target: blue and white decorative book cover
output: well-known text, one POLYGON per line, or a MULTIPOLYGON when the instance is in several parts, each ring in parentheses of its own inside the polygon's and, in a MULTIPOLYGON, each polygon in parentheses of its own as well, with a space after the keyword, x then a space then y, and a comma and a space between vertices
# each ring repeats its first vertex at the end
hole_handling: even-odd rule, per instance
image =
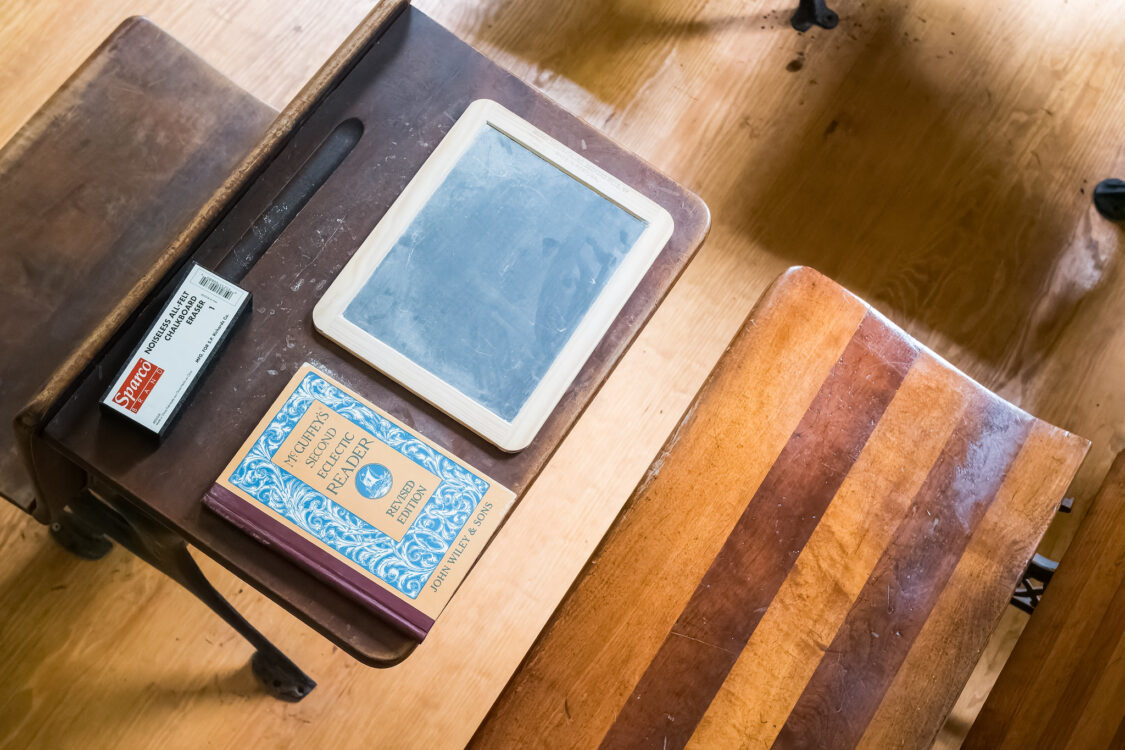
POLYGON ((372 606, 428 629, 499 525, 514 499, 513 493, 387 415, 311 365, 305 363, 296 374, 208 493, 206 503, 226 518, 282 550, 372 606))

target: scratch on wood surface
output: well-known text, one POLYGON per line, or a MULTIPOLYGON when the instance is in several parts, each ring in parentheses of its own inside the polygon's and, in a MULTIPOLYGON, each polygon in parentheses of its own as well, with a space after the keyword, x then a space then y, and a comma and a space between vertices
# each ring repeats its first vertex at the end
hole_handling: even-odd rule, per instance
POLYGON ((670 634, 674 636, 682 638, 702 644, 725 652, 738 657, 739 652, 734 650, 729 649, 719 645, 715 644, 671 630, 670 634))

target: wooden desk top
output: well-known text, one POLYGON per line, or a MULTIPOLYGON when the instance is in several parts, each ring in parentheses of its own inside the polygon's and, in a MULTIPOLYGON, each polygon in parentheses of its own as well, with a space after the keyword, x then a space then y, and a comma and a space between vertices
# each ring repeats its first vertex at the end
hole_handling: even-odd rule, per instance
POLYGON ((930 353, 851 294, 811 269, 792 269, 766 293, 643 479, 585 575, 562 605, 474 738, 477 747, 604 747, 608 748, 739 747, 920 747, 932 740, 965 682, 1089 445, 1085 440, 1033 418, 990 393, 930 353))
POLYGON ((1041 601, 965 740, 965 750, 1012 750, 1030 748, 1049 750, 1095 750, 1125 747, 1125 452, 1119 453, 1041 601))

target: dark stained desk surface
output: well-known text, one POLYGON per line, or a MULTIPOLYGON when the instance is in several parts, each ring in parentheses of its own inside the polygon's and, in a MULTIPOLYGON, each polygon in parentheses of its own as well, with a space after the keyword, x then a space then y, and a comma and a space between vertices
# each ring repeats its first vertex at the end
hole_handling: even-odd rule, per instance
POLYGON ((45 429, 46 439, 75 463, 107 480, 121 495, 219 561, 362 661, 376 665, 400 659, 409 645, 398 632, 202 508, 201 497, 294 371, 305 361, 313 361, 375 403, 520 494, 528 487, 700 244, 710 224, 707 208, 699 199, 495 65, 418 11, 407 8, 302 124, 286 146, 196 252, 195 259, 209 268, 217 265, 310 154, 341 121, 360 118, 365 131, 355 148, 241 282, 253 295, 253 310, 162 445, 156 448, 130 427, 100 413, 95 403, 151 316, 150 308, 102 359, 45 429), (675 234, 530 447, 514 455, 500 452, 314 332, 310 312, 325 289, 467 105, 480 97, 496 100, 665 207, 675 218, 675 234))

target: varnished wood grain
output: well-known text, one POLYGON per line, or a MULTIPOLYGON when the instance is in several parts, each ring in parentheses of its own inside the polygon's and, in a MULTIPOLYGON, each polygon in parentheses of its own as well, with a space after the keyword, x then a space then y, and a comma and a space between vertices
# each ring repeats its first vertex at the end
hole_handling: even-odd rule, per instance
POLYGON ((968 735, 965 745, 969 749, 1048 748, 1096 749, 1121 747, 1125 723, 1125 452, 1117 458, 1069 550, 968 735))
POLYGON ((201 56, 232 81, 278 111, 286 106, 376 4, 373 0, 341 0, 333 3, 332 13, 316 12, 324 7, 315 0, 288 0, 283 3, 255 0, 233 3, 228 0, 204 0, 188 3, 171 0, 115 0, 111 2, 60 3, 13 0, 0 6, 0 33, 3 39, 3 57, 0 63, 0 88, 5 106, 0 113, 0 142, 6 142, 116 27, 129 16, 142 15, 201 56))
POLYGON ((1065 455, 1049 456, 1049 446, 1057 440, 1055 431, 1040 421, 1034 425, 1009 470, 994 499, 906 657, 898 669, 885 697, 863 734, 859 747, 872 749, 923 747, 933 739, 933 726, 926 720, 952 705, 965 679, 965 660, 976 661, 997 621, 1006 618, 1010 609, 994 613, 993 622, 984 628, 966 613, 985 609, 987 602, 1005 601, 1010 595, 1020 572, 1008 561, 1029 558, 1039 540, 1036 530, 1043 530, 1057 511, 1053 505, 1032 503, 1031 498, 1039 496, 1058 497, 1064 493, 1073 469, 1065 455))
MULTIPOLYGON (((754 488, 734 478, 736 487, 754 495, 642 676, 603 741, 603 747, 683 746, 707 709, 796 560, 793 551, 803 549, 918 354, 906 339, 893 334, 876 316, 866 315, 761 484, 754 488)), ((713 483, 707 468, 740 451, 725 441, 712 441, 707 462, 687 469, 704 488, 713 483)), ((703 431, 704 441, 715 422, 714 410, 725 406, 700 400, 693 416, 692 432, 703 431), (706 415, 699 407, 712 409, 706 415)), ((708 492, 693 491, 679 498, 691 506, 708 502, 708 492)), ((744 356, 768 358, 770 353, 752 349, 744 356)), ((759 425, 750 423, 750 433, 735 438, 750 439, 759 425)), ((740 387, 755 388, 755 381, 737 383, 740 387)), ((728 430, 720 421, 718 431, 728 430)), ((793 345, 804 347, 798 338, 793 345)))
MULTIPOLYGON (((1121 234, 1089 210, 1089 185, 1125 170, 1122 87, 1125 20, 1108 0, 1013 0, 967 5, 946 0, 889 0, 846 4, 839 29, 796 35, 787 27, 788 5, 738 0, 577 0, 562 4, 545 0, 416 0, 416 5, 505 66, 706 198, 717 222, 704 249, 530 492, 552 502, 617 502, 629 493, 766 285, 794 260, 831 259, 828 270, 901 322, 903 311, 923 311, 909 332, 1023 408, 1095 441, 1077 482, 1077 512, 1055 532, 1045 551, 1058 556, 1125 435, 1125 403, 1119 383, 1125 364, 1125 277, 1117 260, 1121 234), (816 202, 802 199, 801 185, 826 184, 816 202), (988 330, 992 313, 1003 313, 1007 337, 988 330), (969 242, 975 252, 948 256, 947 251, 969 242)), ((0 745, 49 747, 249 747, 264 743, 369 747, 379 723, 379 679, 215 565, 205 566, 226 592, 320 681, 318 691, 297 707, 278 704, 258 693, 245 666, 249 650, 206 610, 142 564, 116 552, 104 565, 81 564, 53 549, 42 528, 1 506, 0 600, 6 613, 0 628, 0 670, 10 688, 0 700, 0 745)), ((0 140, 11 135, 124 16, 142 11, 264 102, 280 109, 371 7, 371 2, 119 0, 80 3, 39 0, 0 4, 0 140)), ((453 746, 467 737, 448 728, 474 724, 481 715, 474 703, 433 701, 423 710, 453 746)), ((713 523, 697 531, 722 539, 738 517, 730 506, 700 510, 713 523)), ((571 530, 536 561, 546 569, 565 546, 589 540, 571 530)), ((495 690, 483 677, 469 686, 485 695, 495 690)))
MULTIPOLYGON (((821 661, 776 739, 776 747, 854 747, 889 696, 893 680, 913 647, 923 627, 931 621, 932 610, 1007 475, 1031 428, 1031 419, 992 397, 976 394, 932 468, 908 511, 825 652, 829 656, 821 661)), ((945 680, 914 681, 898 686, 924 700, 935 689, 961 686, 978 654, 955 649, 945 655, 950 672, 945 680)), ((958 619, 983 636, 987 634, 1009 599, 1003 592, 946 616, 958 619)), ((1063 436, 1056 434, 1054 444, 1043 445, 1035 460, 1055 464, 1061 456, 1071 458, 1062 473, 1068 482, 1086 449, 1070 452, 1063 436)), ((896 725, 897 732, 915 726, 927 741, 937 732, 953 701, 896 725)), ((1047 523, 1041 519, 1039 525, 1020 525, 980 539, 982 544, 998 547, 1028 536, 1037 541, 1047 523)), ((1012 580, 1025 567, 1028 555, 1000 557, 1001 576, 1012 580)), ((1053 508, 1059 500, 1045 493, 1010 510, 1015 516, 1031 509, 1053 508)), ((902 454, 887 469, 911 470, 909 454, 902 454)), ((898 735, 888 738, 901 745, 898 735)))
POLYGON ((762 454, 746 452, 761 425, 746 419, 740 406, 770 381, 731 376, 753 361, 784 383, 790 368, 770 364, 817 354, 797 333, 810 320, 833 321, 836 311, 821 312, 816 300, 839 288, 810 269, 795 269, 782 276, 751 316, 680 425, 668 461, 660 456, 629 505, 633 512, 608 535, 590 573, 575 587, 476 735, 476 747, 522 746, 636 748, 746 746, 854 748, 874 724, 875 747, 915 747, 931 743, 1008 601, 1008 597, 1086 450, 1085 441, 1027 415, 955 372, 873 312, 863 318, 815 395, 789 394, 807 409, 760 483, 724 487, 712 478, 736 466, 753 477, 762 454), (697 557, 714 557, 703 575, 671 566, 660 581, 633 574, 667 557, 666 537, 695 507, 729 503, 745 506, 724 545, 711 554, 712 540, 695 536, 680 541, 697 557), (658 644, 625 641, 610 651, 605 634, 621 627, 620 608, 632 607, 648 622, 668 621, 666 592, 692 581, 699 581, 658 644), (840 527, 869 528, 865 554, 835 555, 840 527), (856 487, 844 483, 857 467, 856 482, 886 492, 854 501, 856 487), (941 642, 933 635, 953 630, 960 636, 941 642), (814 562, 835 559, 838 571, 814 562))
POLYGON ((693 747, 767 746, 774 740, 824 655, 824 648, 841 626, 849 608, 880 559, 895 530, 926 478, 921 472, 887 472, 884 468, 900 458, 901 445, 912 445, 912 456, 921 466, 935 463, 966 406, 968 394, 954 386, 959 375, 931 358, 924 357, 915 362, 851 470, 750 639, 692 737, 693 747), (792 618, 802 616, 805 627, 794 633, 792 618), (788 675, 786 680, 773 679, 775 675, 788 675))
MULTIPOLYGON (((812 284, 801 297, 767 293, 756 324, 732 344, 728 356, 732 366, 714 371, 706 387, 732 396, 726 407, 731 419, 722 431, 686 430, 699 416, 690 409, 681 429, 674 431, 629 502, 611 537, 580 585, 607 593, 598 597, 567 597, 580 616, 553 623, 544 634, 563 651, 588 654, 586 658, 540 662, 541 649, 531 652, 517 679, 525 692, 551 691, 565 687, 567 694, 562 703, 535 705, 536 721, 508 721, 498 733, 498 724, 485 724, 476 745, 586 747, 598 744, 659 650, 743 511, 747 490, 761 484, 830 374, 867 313, 858 301, 830 283, 812 284), (714 464, 707 479, 696 476, 692 468, 708 462, 716 442, 729 441, 744 451, 740 462, 714 464), (625 577, 634 582, 640 593, 614 597, 613 586, 625 577), (701 485, 709 490, 707 502, 680 501, 695 497, 701 485), (590 734, 574 732, 575 717, 591 730, 590 734), (777 357, 752 357, 752 351, 777 351, 777 357), (790 347, 793 341, 806 342, 806 348, 790 347), (646 554, 652 547, 662 551, 659 555, 646 554)), ((530 716, 516 697, 522 690, 515 687, 503 702, 513 709, 496 707, 497 715, 530 716)))

